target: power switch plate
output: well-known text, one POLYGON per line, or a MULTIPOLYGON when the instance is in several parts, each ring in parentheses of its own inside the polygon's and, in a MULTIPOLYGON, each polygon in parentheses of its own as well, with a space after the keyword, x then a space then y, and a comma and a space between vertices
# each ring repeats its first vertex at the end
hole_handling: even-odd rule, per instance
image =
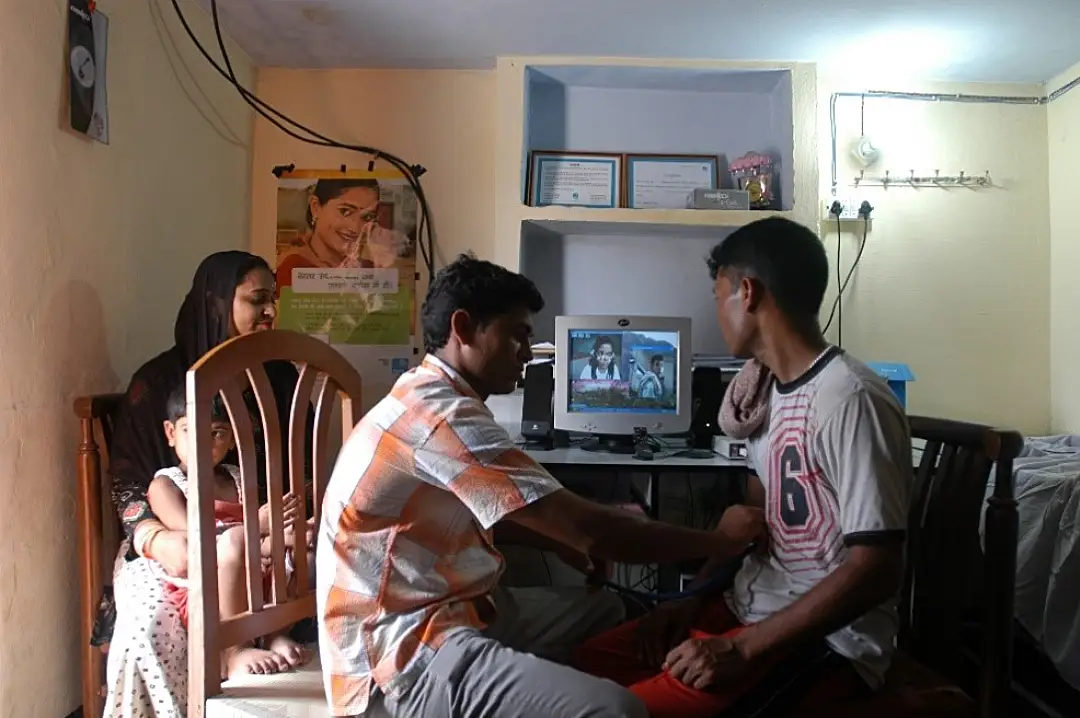
POLYGON ((855 220, 860 219, 858 212, 860 206, 863 200, 861 198, 843 197, 837 197, 823 200, 822 219, 836 221, 836 217, 830 213, 830 209, 834 201, 840 201, 842 209, 840 216, 840 220, 855 220))

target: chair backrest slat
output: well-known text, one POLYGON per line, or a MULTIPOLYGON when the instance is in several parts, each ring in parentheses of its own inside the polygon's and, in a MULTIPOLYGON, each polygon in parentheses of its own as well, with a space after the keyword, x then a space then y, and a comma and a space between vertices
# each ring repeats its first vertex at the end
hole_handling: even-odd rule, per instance
POLYGON ((1011 669, 1012 604, 1015 587, 1016 505, 1013 496, 1013 462, 1023 444, 1019 433, 974 424, 921 417, 910 417, 913 439, 926 441, 917 470, 909 522, 907 557, 901 601, 901 628, 898 642, 901 648, 925 665, 964 685, 965 668, 975 656, 978 663, 980 716, 1001 716, 1007 708, 1011 669), (980 539, 980 520, 985 504, 991 466, 996 464, 998 485, 986 511, 985 550, 980 539), (981 621, 982 646, 972 647, 966 626, 981 621))
MULTIPOLYGON (((235 381, 235 374, 211 391, 209 382, 199 382, 200 377, 193 371, 189 371, 186 378, 187 407, 186 412, 189 445, 187 498, 189 559, 188 564, 188 625, 189 701, 198 696, 195 702, 189 703, 189 716, 204 716, 206 698, 220 692, 221 661, 213 635, 220 624, 216 551, 216 529, 214 513, 214 500, 212 447, 203 438, 211 434, 210 405, 216 395, 227 390, 235 381)), ((247 439, 251 425, 241 396, 239 404, 226 398, 236 439, 242 475, 247 482, 245 469, 254 463, 254 442, 247 439)))
MULTIPOLYGON (((300 366, 297 385, 290 409, 288 429, 288 459, 290 468, 291 490, 296 496, 302 497, 298 524, 302 526, 308 521, 307 510, 308 485, 305 480, 312 453, 307 446, 308 419, 311 406, 311 397, 319 373, 308 364, 300 366)), ((299 552, 293 558, 298 596, 304 596, 309 590, 309 570, 306 552, 299 552)), ((319 504, 311 493, 313 513, 317 515, 319 504)))
MULTIPOLYGON (((315 409, 315 425, 313 433, 313 460, 312 465, 315 514, 317 524, 321 516, 322 502, 329 479, 330 468, 329 459, 331 451, 330 441, 331 431, 331 422, 334 406, 328 399, 341 390, 331 378, 327 377, 318 391, 315 409)), ((343 436, 345 426, 353 426, 353 407, 359 407, 359 401, 351 402, 342 400, 341 405, 343 436)))
POLYGON ((311 572, 304 549, 307 513, 305 502, 310 471, 314 514, 317 518, 329 474, 331 416, 340 399, 342 441, 353 428, 354 407, 361 406, 361 376, 339 353, 317 339, 286 331, 270 331, 234 338, 211 351, 193 366, 187 376, 188 429, 194 461, 189 461, 189 505, 189 716, 204 716, 206 699, 220 692, 220 649, 283 629, 315 613, 315 595, 308 589, 311 572), (232 422, 239 456, 244 524, 248 612, 222 622, 219 612, 212 448, 210 444, 210 404, 221 393, 232 422), (269 604, 265 601, 260 547, 257 438, 260 434, 264 452, 271 562, 269 604), (268 362, 290 361, 299 366, 299 376, 291 397, 283 397, 270 380, 268 362), (286 527, 283 502, 285 472, 289 474, 289 490, 300 498, 299 517, 286 527), (289 530, 295 531, 294 582, 286 574, 285 539, 289 530), (317 394, 313 412, 311 396, 317 394), (249 391, 255 402, 246 401, 249 391))
MULTIPOLYGON (((270 517, 271 561, 271 601, 276 605, 287 601, 287 589, 285 569, 285 531, 283 511, 283 467, 280 452, 266 450, 265 455, 265 471, 268 502, 271 508, 270 517)), ((264 447, 284 447, 279 414, 275 394, 265 369, 260 363, 246 368, 261 419, 264 447)))
MULTIPOLYGON (((240 493, 244 511, 245 551, 247 572, 248 604, 249 611, 254 612, 263 610, 264 603, 263 584, 260 573, 252 570, 254 566, 261 566, 258 517, 259 498, 257 485, 253 482, 241 482, 240 493)), ((243 394, 243 384, 235 380, 226 384, 221 393, 234 432, 241 476, 257 474, 257 454, 254 442, 252 421, 243 394)))

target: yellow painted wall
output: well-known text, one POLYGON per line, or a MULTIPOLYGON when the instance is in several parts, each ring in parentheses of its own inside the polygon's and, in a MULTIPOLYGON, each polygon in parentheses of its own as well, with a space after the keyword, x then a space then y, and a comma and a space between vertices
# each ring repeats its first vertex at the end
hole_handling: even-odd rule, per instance
MULTIPOLYGON (((76 422, 70 406, 77 395, 119 389, 138 365, 170 345, 174 316, 199 258, 214 250, 248 245, 251 117, 247 109, 208 69, 181 33, 168 0, 99 0, 98 7, 110 16, 108 80, 112 145, 104 146, 61 129, 67 5, 63 0, 30 0, 5 4, 0 37, 0 333, 0 717, 61 718, 79 705, 75 477, 76 422)), ((194 1, 181 4, 203 37, 212 37, 207 19, 194 1)), ((251 81, 251 62, 236 52, 240 76, 251 81)))
MULTIPOLYGON (((250 113, 192 52, 165 3, 99 3, 112 19, 109 76, 113 144, 103 147, 61 129, 63 2, 21 3, 0 42, 0 84, 9 107, 0 118, 0 210, 4 256, 0 286, 0 480, 5 488, 0 555, 0 715, 61 716, 77 704, 77 643, 71 399, 78 394, 120 387, 138 363, 169 344, 173 315, 196 261, 208 252, 247 243, 270 258, 274 249, 274 164, 323 167, 360 162, 352 153, 314 148, 289 139, 259 120, 252 153, 250 113), (35 690, 47 672, 50 691, 35 690)), ((863 358, 909 361, 919 377, 910 394, 912 411, 1012 425, 1028 432, 1080 429, 1080 381, 1071 369, 1080 341, 1072 319, 1079 295, 1071 275, 1080 222, 1074 191, 1080 92, 1047 107, 867 101, 864 128, 885 151, 878 169, 991 172, 998 187, 990 190, 840 190, 842 195, 869 199, 877 208, 868 246, 844 305, 844 345, 863 358)), ((495 217, 517 205, 517 170, 506 188, 499 185, 497 149, 518 131, 499 122, 498 73, 463 71, 294 71, 270 69, 258 73, 258 94, 292 115, 343 141, 372 144, 429 167, 425 180, 438 229, 442 262, 465 250, 504 261, 516 259, 517 233, 495 217)), ((802 102, 800 143, 812 145, 821 163, 803 169, 800 187, 816 180, 822 199, 828 195, 828 97, 844 82, 810 77, 817 98, 802 102)), ((845 149, 859 128, 858 100, 837 104, 841 185, 855 174, 845 149)), ((903 89, 1037 95, 1038 86, 932 85, 903 89)), ((853 258, 859 237, 846 231, 841 238, 842 268, 853 258)), ((809 221, 820 209, 800 201, 799 218, 809 221)), ((206 18, 189 4, 197 28, 208 38, 206 18)), ((835 234, 823 224, 823 239, 835 259, 835 234)), ((250 80, 251 64, 240 56, 240 72, 250 80)))
MULTIPOLYGON (((847 97, 836 102, 840 195, 869 200, 876 209, 867 247, 843 301, 843 345, 855 355, 867 360, 909 362, 918 379, 909 390, 910 412, 1011 426, 1029 434, 1045 433, 1050 427, 1050 234, 1048 200, 1047 110, 1045 105, 941 103, 887 99, 866 99, 864 130, 881 150, 881 158, 866 174, 929 175, 936 169, 944 175, 991 173, 995 187, 987 189, 897 188, 852 188, 858 168, 850 151, 851 142, 860 135, 860 99, 847 97)), ((867 87, 820 78, 819 144, 821 197, 829 197, 829 96, 835 91, 861 91, 867 87)), ((1038 97, 1045 90, 1039 85, 925 84, 871 89, 1038 97)), ((840 245, 842 271, 846 275, 861 238, 846 227, 840 245)), ((819 225, 833 263, 837 252, 835 223, 819 225)), ((835 294, 835 278, 825 305, 831 305, 835 294)), ((837 340, 835 323, 828 337, 837 340)))
MULTIPOLYGON (((1080 433, 1080 326, 1080 200, 1080 87, 1073 90, 1048 106, 1048 130, 1050 230, 1050 309, 1051 325, 1050 374, 1053 390, 1049 403, 1054 431, 1080 433)), ((1080 63, 1048 84, 1047 89, 1052 92, 1080 75, 1080 63)))
MULTIPOLYGON (((371 70, 305 71, 267 68, 258 71, 257 90, 260 97, 298 121, 340 142, 370 146, 390 152, 413 164, 421 164, 429 170, 421 179, 431 207, 438 239, 438 258, 441 265, 468 249, 489 258, 494 250, 494 78, 491 72, 440 70, 431 71, 371 70)), ((304 169, 336 168, 343 164, 364 169, 369 158, 354 152, 310 146, 286 135, 262 118, 256 119, 252 182, 252 247, 273 262, 275 250, 276 180, 270 171, 274 166, 292 163, 304 169)))
MULTIPOLYGON (((908 361, 919 377, 909 393, 911 411, 1014 426, 1028 433, 1043 433, 1050 428, 1050 227, 1047 195, 1062 181, 1048 181, 1047 107, 924 103, 874 99, 866 104, 866 129, 884 149, 878 169, 981 173, 990 170, 998 187, 987 190, 865 190, 860 194, 877 207, 875 224, 859 270, 845 297, 843 319, 843 345, 862 359, 908 361)), ((331 135, 384 148, 429 167, 428 186, 445 259, 465 248, 514 267, 518 253, 520 119, 519 70, 512 59, 502 59, 496 72, 424 71, 312 71, 266 70, 259 73, 260 95, 331 135)), ((796 217, 819 228, 834 261, 837 239, 831 227, 816 223, 829 190, 829 96, 833 91, 866 89, 812 73, 797 82, 796 217)), ((273 253, 274 181, 268 170, 277 163, 331 167, 350 160, 349 154, 300 146, 260 120, 257 124, 253 176, 253 245, 267 257, 273 253)), ((837 105, 841 180, 848 185, 855 174, 846 144, 859 132, 859 101, 846 99, 837 105)), ((1044 89, 1036 85, 926 84, 898 89, 1038 96, 1044 89)), ((845 271, 857 249, 858 237, 846 231, 841 243, 841 263, 845 271)), ((1080 91, 1068 101, 1080 102, 1080 91)))
MULTIPOLYGON (((218 249, 245 246, 272 258, 274 239, 274 164, 324 168, 363 161, 351 153, 305 146, 259 120, 252 129, 251 113, 203 63, 173 19, 168 0, 99 0, 111 20, 109 90, 112 145, 103 146, 62 130, 65 7, 63 0, 13 3, 0 34, 0 250, 0 513, 0 716, 59 718, 78 705, 77 555, 74 516, 74 396, 121 387, 138 364, 170 344, 174 313, 199 258, 218 249)), ((865 128, 885 150, 880 168, 979 172, 990 170, 999 187, 986 191, 876 190, 860 192, 878 208, 867 251, 844 307, 844 345, 862 358, 908 361, 919 376, 910 394, 912 411, 1012 425, 1032 434, 1050 429, 1080 431, 1080 378, 1072 368, 1080 349, 1076 313, 1080 292, 1071 274, 1080 257, 1080 203, 1076 202, 1080 89, 1048 107, 867 102, 865 128)), ((430 169, 424 178, 438 230, 441 263, 466 250, 513 265, 519 235, 508 218, 518 203, 519 175, 504 151, 520 128, 506 126, 499 86, 514 77, 502 71, 259 71, 256 86, 260 96, 333 137, 386 149, 430 169)), ((818 186, 821 199, 828 195, 828 96, 837 89, 857 89, 811 73, 802 79, 797 157, 818 157, 819 165, 799 161, 799 187, 818 186)), ((846 101, 838 109, 842 180, 852 176, 843 142, 858 131, 858 102, 846 101)), ((952 85, 952 91, 1036 95, 1042 87, 952 85)), ((202 38, 212 37, 207 19, 190 0, 183 2, 202 38)), ((813 223, 821 208, 800 196, 798 218, 813 223)), ((842 267, 855 255, 856 235, 841 237, 842 267)), ((241 79, 252 81, 252 63, 236 52, 241 79)), ((1050 90, 1078 74, 1080 66, 1050 85, 1050 90)), ((835 236, 826 232, 823 239, 835 257, 835 236)), ((944 86, 905 87, 926 92, 944 86)))

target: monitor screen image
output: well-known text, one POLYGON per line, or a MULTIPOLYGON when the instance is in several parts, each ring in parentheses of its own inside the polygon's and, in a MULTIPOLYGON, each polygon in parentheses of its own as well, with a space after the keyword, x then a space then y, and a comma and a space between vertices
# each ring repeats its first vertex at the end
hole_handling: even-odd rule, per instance
POLYGON ((567 371, 567 413, 591 413, 678 414, 679 363, 680 337, 679 332, 611 329, 569 329, 568 336, 569 359, 559 371, 567 371))

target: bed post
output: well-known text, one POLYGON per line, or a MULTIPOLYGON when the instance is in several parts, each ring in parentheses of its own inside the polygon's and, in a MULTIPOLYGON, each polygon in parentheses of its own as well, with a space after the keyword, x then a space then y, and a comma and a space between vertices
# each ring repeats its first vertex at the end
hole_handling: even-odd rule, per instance
POLYGON ((1008 715, 1012 683, 1012 669, 1016 558, 1018 531, 1017 503, 1014 496, 1014 459, 1022 449, 1022 438, 1014 432, 990 432, 987 441, 987 452, 996 463, 994 494, 989 498, 985 516, 985 544, 986 567, 984 581, 987 600, 983 652, 988 664, 981 673, 979 702, 981 718, 994 718, 1008 715))

